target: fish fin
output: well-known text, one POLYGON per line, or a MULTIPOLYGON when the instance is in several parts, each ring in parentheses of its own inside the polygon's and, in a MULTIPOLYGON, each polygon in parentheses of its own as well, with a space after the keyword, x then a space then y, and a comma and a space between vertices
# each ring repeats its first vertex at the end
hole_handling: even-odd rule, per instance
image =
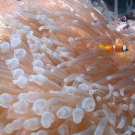
POLYGON ((105 49, 105 46, 104 45, 100 43, 99 46, 99 48, 101 48, 105 49))
POLYGON ((125 52, 121 52, 120 55, 122 57, 126 56, 125 55, 125 52))
POLYGON ((117 43, 114 45, 119 46, 123 46, 123 44, 121 43, 117 43))

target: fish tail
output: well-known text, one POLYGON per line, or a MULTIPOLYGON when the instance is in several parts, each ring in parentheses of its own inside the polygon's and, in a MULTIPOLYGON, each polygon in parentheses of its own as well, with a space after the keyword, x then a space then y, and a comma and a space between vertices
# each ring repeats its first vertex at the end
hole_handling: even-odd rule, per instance
POLYGON ((105 46, 104 45, 100 43, 99 46, 99 48, 101 48, 105 49, 105 46))

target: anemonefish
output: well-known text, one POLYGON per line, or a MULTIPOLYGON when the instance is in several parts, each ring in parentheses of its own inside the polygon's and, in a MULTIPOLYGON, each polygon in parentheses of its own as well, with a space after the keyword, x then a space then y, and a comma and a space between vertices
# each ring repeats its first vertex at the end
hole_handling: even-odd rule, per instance
POLYGON ((121 21, 123 22, 127 22, 129 20, 135 20, 135 12, 133 11, 134 12, 130 12, 130 13, 120 17, 121 21))
POLYGON ((129 51, 129 47, 125 45, 123 45, 120 43, 118 43, 114 45, 104 45, 100 43, 99 46, 99 48, 105 49, 106 51, 110 51, 121 52, 125 52, 129 51))

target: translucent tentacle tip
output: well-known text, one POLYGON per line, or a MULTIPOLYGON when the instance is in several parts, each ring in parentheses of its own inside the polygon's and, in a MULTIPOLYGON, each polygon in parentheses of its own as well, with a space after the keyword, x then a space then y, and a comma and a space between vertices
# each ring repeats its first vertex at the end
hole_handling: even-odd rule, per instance
POLYGON ((14 70, 19 66, 19 62, 18 59, 14 58, 13 58, 9 60, 6 60, 5 62, 7 65, 9 70, 14 70))
POLYGON ((11 41, 11 45, 14 49, 15 48, 21 45, 22 42, 20 38, 13 38, 11 41))
POLYGON ((54 114, 50 112, 46 112, 44 113, 43 114, 41 119, 41 123, 44 128, 49 128, 53 122, 54 122, 55 118, 54 114))
POLYGON ((29 82, 28 78, 24 76, 21 76, 17 79, 19 80, 15 80, 11 81, 15 84, 16 84, 21 88, 26 88, 28 86, 28 82, 29 82))
POLYGON ((7 42, 2 42, 4 43, 0 44, 0 48, 3 53, 5 53, 9 51, 10 49, 10 44, 7 42))
POLYGON ((43 61, 39 60, 34 60, 32 63, 32 65, 37 67, 42 68, 44 67, 44 65, 43 61))
POLYGON ((36 66, 34 66, 33 69, 36 73, 40 75, 44 75, 45 71, 43 68, 40 68, 36 66))
POLYGON ((82 109, 81 108, 78 108, 74 109, 72 113, 73 119, 73 121, 77 124, 79 124, 82 120, 84 116, 84 113, 82 109))
POLYGON ((58 118, 62 119, 66 119, 70 116, 71 112, 71 111, 70 107, 66 106, 64 106, 60 108, 57 112, 58 113, 56 113, 58 118))
POLYGON ((13 78, 17 80, 19 77, 24 75, 24 71, 21 69, 17 69, 12 71, 13 78))
POLYGON ((14 57, 19 60, 23 60, 24 59, 26 55, 26 51, 23 49, 17 49, 15 50, 14 51, 14 57))
POLYGON ((34 82, 40 85, 43 85, 44 83, 47 79, 45 76, 39 75, 30 75, 29 78, 29 80, 34 82))
POLYGON ((93 98, 85 98, 83 101, 82 106, 85 111, 90 112, 94 110, 96 105, 96 104, 93 98))

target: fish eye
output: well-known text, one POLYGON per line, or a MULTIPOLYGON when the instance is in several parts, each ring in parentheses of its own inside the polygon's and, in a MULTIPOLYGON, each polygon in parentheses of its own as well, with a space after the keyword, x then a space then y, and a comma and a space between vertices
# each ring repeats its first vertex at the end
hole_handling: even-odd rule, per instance
POLYGON ((126 21, 127 19, 127 17, 126 16, 122 16, 121 19, 121 21, 126 21))
POLYGON ((123 16, 123 20, 127 20, 126 16, 123 16))

